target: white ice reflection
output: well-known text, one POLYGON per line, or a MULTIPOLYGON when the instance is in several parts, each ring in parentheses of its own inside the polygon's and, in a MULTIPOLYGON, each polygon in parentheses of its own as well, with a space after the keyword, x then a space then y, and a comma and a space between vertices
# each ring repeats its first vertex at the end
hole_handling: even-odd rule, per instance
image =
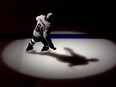
POLYGON ((86 77, 98 74, 106 71, 110 69, 115 66, 116 62, 116 45, 110 41, 105 39, 53 39, 53 41, 58 50, 55 51, 51 50, 50 52, 46 53, 41 53, 40 51, 43 45, 40 43, 38 43, 34 45, 34 50, 37 52, 29 53, 25 52, 26 47, 30 39, 24 39, 22 40, 17 40, 13 42, 6 47, 3 52, 3 61, 11 68, 25 74, 37 77, 46 78, 60 79, 75 78, 79 78, 86 77), (87 60, 85 61, 88 63, 81 63, 81 60, 78 59, 82 57, 87 60), (72 57, 71 51, 77 55, 74 60, 68 58, 72 58, 75 56, 72 57), (89 61, 87 62, 88 59, 90 59, 92 58, 96 59, 93 61, 89 61), (72 67, 68 65, 71 63, 75 64, 72 67), (74 62, 76 61, 80 61, 81 64, 78 63, 80 62, 74 62))

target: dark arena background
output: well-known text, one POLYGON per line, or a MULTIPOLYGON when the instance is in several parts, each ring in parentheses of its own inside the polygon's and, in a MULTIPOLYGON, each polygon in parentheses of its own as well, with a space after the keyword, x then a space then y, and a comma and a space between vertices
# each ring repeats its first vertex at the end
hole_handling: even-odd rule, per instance
POLYGON ((116 62, 116 42, 114 22, 114 11, 115 13, 113 2, 101 1, 91 1, 69 0, 0 0, 0 87, 116 87, 116 66, 115 68, 116 62), (57 50, 50 53, 41 54, 39 51, 42 45, 38 42, 35 48, 38 52, 38 53, 25 53, 24 50, 28 42, 32 35, 33 30, 36 24, 36 19, 35 21, 36 16, 41 14, 45 14, 48 12, 53 12, 55 17, 54 24, 53 33, 51 34, 54 42, 57 48, 57 50), (74 62, 77 61, 83 60, 87 62, 90 61, 86 59, 89 57, 95 57, 93 61, 95 61, 88 64, 83 63, 79 62, 80 63, 74 62), (77 60, 69 56, 69 53, 64 53, 64 49, 72 52, 76 52, 77 60), (66 65, 70 63, 74 63, 73 68, 66 65), (63 59, 68 57, 73 59, 63 59), (54 58, 55 55, 59 58, 54 58), (65 58, 63 55, 65 54, 65 58), (67 46, 67 48, 64 47, 67 46))

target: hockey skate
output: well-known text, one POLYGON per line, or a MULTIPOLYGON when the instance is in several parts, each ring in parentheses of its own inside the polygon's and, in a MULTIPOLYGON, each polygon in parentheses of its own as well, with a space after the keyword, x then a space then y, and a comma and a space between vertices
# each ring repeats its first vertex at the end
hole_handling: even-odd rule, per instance
POLYGON ((50 46, 51 49, 56 50, 57 48, 53 46, 50 46))
POLYGON ((49 47, 48 46, 44 46, 41 51, 48 51, 49 49, 49 47))
POLYGON ((27 48, 26 47, 26 52, 31 51, 33 48, 33 46, 29 44, 27 48))
POLYGON ((51 47, 51 49, 56 50, 58 48, 54 47, 51 47))

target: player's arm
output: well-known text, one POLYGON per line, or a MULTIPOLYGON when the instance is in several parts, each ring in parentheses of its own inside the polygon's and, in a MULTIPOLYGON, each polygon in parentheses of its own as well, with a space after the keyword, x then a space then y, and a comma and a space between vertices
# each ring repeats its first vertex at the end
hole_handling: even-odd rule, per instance
POLYGON ((46 38, 48 34, 48 30, 45 30, 43 33, 43 37, 46 38))
POLYGON ((50 35, 51 29, 51 27, 47 27, 44 31, 43 33, 43 37, 46 38, 50 35))

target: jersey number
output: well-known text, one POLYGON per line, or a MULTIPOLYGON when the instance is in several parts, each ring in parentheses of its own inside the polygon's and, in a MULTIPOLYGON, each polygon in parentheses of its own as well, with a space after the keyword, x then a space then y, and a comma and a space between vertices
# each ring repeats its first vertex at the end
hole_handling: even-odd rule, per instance
POLYGON ((39 31, 41 28, 41 24, 39 23, 36 28, 36 31, 39 31))

